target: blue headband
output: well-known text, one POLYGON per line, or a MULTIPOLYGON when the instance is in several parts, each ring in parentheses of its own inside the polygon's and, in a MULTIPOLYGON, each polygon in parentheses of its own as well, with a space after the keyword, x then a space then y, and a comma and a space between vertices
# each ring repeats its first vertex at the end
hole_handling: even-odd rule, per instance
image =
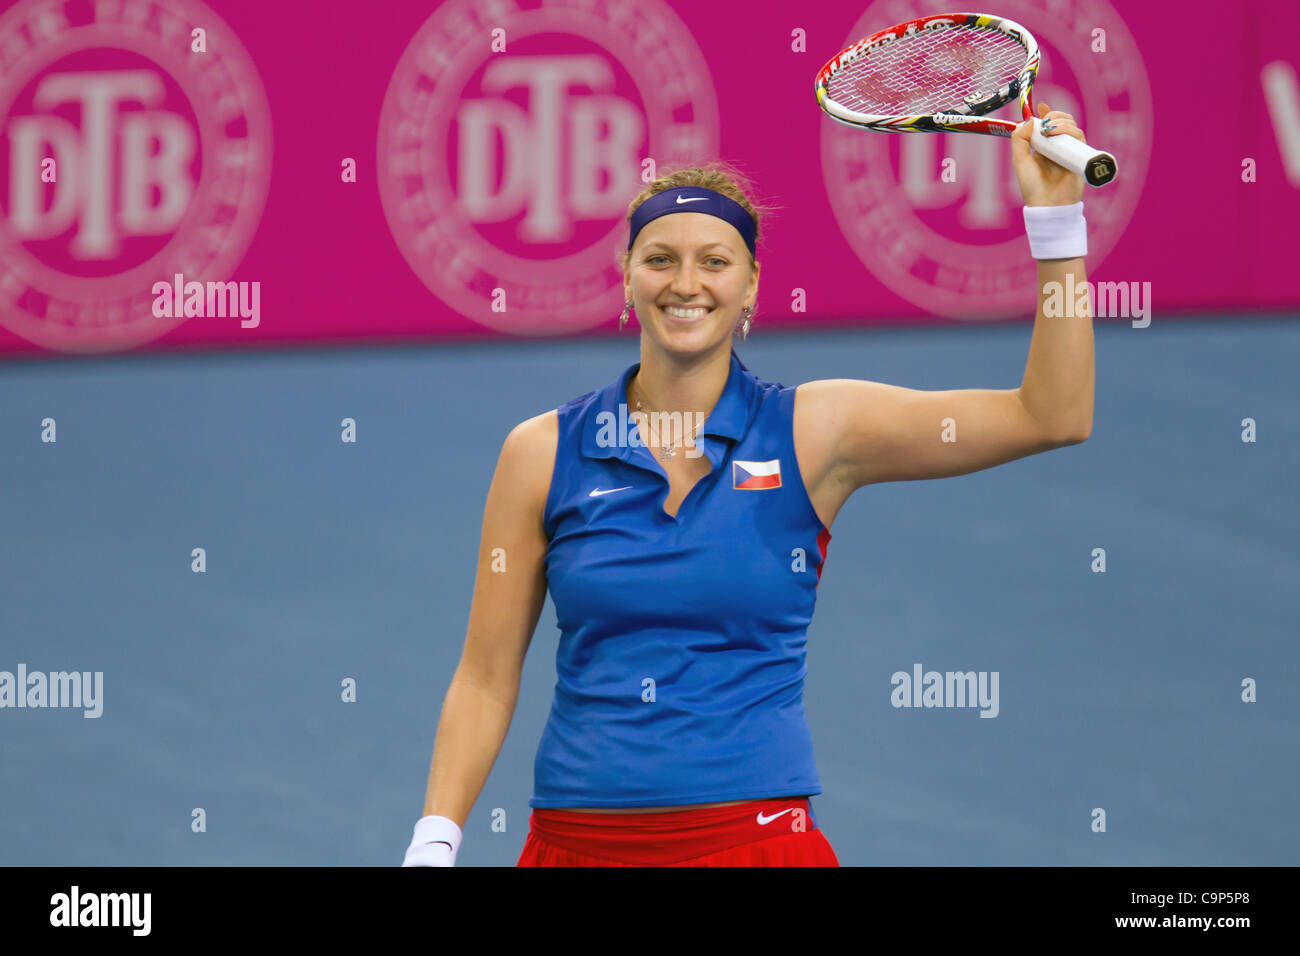
POLYGON ((628 250, 630 251, 638 233, 647 223, 664 215, 682 212, 692 212, 713 215, 731 224, 742 236, 752 256, 756 256, 755 245, 757 227, 753 217, 739 204, 725 195, 700 187, 678 187, 657 193, 638 206, 631 217, 628 250))

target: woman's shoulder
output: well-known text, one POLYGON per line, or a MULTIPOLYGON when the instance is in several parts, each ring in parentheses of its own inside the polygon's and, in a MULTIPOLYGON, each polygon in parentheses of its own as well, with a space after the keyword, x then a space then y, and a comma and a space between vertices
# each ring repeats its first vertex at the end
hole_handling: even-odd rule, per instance
MULTIPOLYGON (((503 442, 492 484, 501 506, 510 514, 527 515, 526 521, 541 528, 554 468, 558 438, 557 413, 554 409, 523 421, 512 428, 503 442)), ((493 492, 489 491, 489 500, 493 500, 493 492)))
POLYGON ((518 459, 520 463, 530 462, 536 464, 549 449, 552 460, 558 440, 558 409, 552 409, 518 423, 507 435, 502 450, 502 458, 518 459))
POLYGON ((520 422, 511 432, 507 440, 513 444, 534 453, 547 451, 553 459, 562 430, 566 436, 566 443, 598 407, 608 391, 606 387, 588 391, 565 402, 556 408, 520 422))

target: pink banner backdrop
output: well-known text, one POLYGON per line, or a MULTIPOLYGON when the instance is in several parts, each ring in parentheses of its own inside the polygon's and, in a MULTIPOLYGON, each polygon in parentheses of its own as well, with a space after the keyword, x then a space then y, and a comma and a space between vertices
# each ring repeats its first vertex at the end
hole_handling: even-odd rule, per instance
MULTIPOLYGON (((969 135, 874 135, 834 124, 815 105, 813 75, 849 41, 940 6, 905 0, 757 7, 746 0, 389 0, 380 6, 183 0, 18 0, 0 14, 0 352, 29 355, 341 341, 361 342, 614 333, 621 305, 626 206, 651 174, 721 157, 749 173, 773 214, 763 222, 758 328, 1032 319, 1035 282, 1006 141, 969 135)), ((1091 280, 1144 285, 1152 322, 1192 313, 1296 309, 1297 223, 1300 219, 1300 4, 1059 0, 990 0, 986 11, 1021 22, 1045 52, 1036 99, 1075 114, 1089 138, 1118 157, 1118 180, 1086 194, 1091 280)))

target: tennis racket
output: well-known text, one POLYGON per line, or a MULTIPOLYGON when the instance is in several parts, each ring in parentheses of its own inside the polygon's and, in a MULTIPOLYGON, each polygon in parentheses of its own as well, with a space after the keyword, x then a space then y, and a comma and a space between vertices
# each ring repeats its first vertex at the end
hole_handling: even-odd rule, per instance
POLYGON ((1032 89, 1042 60, 1036 41, 1024 27, 1008 19, 977 13, 947 13, 910 20, 854 42, 824 65, 816 77, 815 88, 819 107, 834 120, 857 128, 888 132, 965 132, 1010 137, 1017 123, 984 117, 1018 95, 1024 120, 1032 120, 1031 147, 1039 154, 1083 177, 1090 185, 1101 186, 1114 179, 1117 169, 1114 157, 1069 135, 1046 137, 1040 131, 1042 120, 1033 114, 1032 89))

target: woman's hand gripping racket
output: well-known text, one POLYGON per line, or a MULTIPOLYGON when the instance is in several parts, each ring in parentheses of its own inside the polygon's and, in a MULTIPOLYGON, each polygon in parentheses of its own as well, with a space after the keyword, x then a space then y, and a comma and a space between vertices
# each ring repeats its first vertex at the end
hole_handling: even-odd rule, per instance
POLYGON ((975 13, 948 13, 911 20, 859 40, 829 60, 817 75, 815 87, 819 105, 833 120, 859 128, 890 132, 966 132, 1011 137, 1015 122, 981 118, 1019 96, 1023 118, 1033 122, 1030 143, 1036 152, 1080 176, 1093 187, 1109 183, 1116 175, 1116 162, 1111 155, 1068 135, 1044 136, 1040 131, 1042 120, 1034 115, 1031 91, 1042 59, 1036 41, 1024 27, 1005 18, 975 13))

